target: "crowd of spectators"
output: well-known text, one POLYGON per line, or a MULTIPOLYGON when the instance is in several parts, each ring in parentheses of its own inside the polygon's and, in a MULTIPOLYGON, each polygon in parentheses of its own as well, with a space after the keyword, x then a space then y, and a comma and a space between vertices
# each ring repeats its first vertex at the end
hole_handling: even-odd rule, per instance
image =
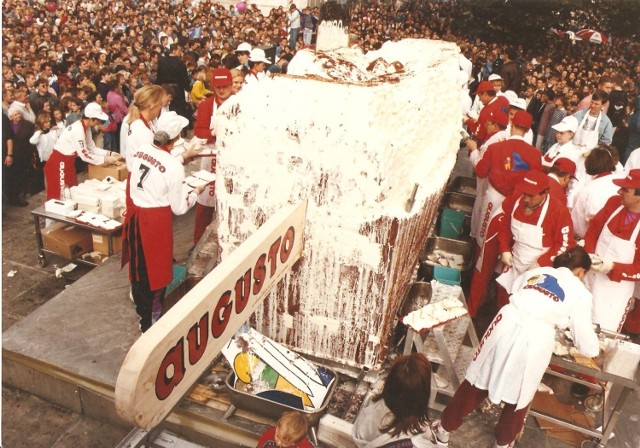
MULTIPOLYGON (((295 42, 290 41, 289 6, 274 7, 265 16, 255 4, 224 5, 208 0, 71 0, 46 1, 8 0, 3 3, 2 97, 4 114, 11 119, 10 108, 16 101, 27 108, 19 110, 24 120, 33 121, 44 111, 51 116, 50 131, 36 124, 40 132, 54 132, 81 116, 81 106, 90 101, 97 101, 110 116, 110 122, 98 129, 99 143, 118 152, 118 128, 137 89, 156 80, 158 60, 169 54, 178 54, 186 66, 191 86, 197 87, 188 97, 193 108, 208 93, 207 70, 223 65, 233 69, 239 63, 234 51, 242 42, 263 48, 275 48, 277 71, 286 71, 286 63, 296 51, 308 46, 309 32, 300 32, 295 42), (26 93, 28 101, 16 100, 15 92, 26 93)), ((473 92, 477 83, 493 74, 504 74, 506 65, 517 67, 521 81, 509 89, 529 103, 546 92, 562 100, 567 113, 575 112, 582 100, 594 92, 602 78, 616 81, 612 88, 622 92, 623 108, 615 118, 616 134, 614 141, 623 153, 630 137, 640 139, 640 130, 627 127, 640 89, 640 45, 638 41, 614 39, 603 45, 561 39, 550 34, 528 46, 513 47, 503 43, 482 41, 474 36, 455 34, 451 29, 456 10, 456 1, 431 2, 414 0, 378 1, 350 2, 345 9, 335 3, 299 10, 301 23, 313 26, 311 45, 315 42, 315 29, 322 18, 341 19, 349 30, 353 44, 365 52, 377 49, 386 41, 407 38, 431 38, 456 42, 473 66, 468 88, 473 92)), ((46 161, 27 157, 31 167, 46 161)), ((31 148, 14 148, 38 154, 33 143, 31 148)), ((8 165, 6 148, 3 154, 4 166, 8 165)))

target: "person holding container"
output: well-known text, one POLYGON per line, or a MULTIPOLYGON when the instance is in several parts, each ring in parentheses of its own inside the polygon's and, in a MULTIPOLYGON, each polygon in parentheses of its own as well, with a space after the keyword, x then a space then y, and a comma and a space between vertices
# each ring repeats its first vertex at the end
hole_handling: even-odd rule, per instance
POLYGON ((109 164, 123 159, 118 153, 105 150, 96 146, 93 140, 91 128, 109 119, 107 115, 99 104, 92 102, 85 107, 82 118, 69 126, 64 130, 57 141, 46 165, 44 171, 46 182, 46 199, 59 199, 63 196, 65 188, 78 185, 75 163, 76 158, 80 157, 83 161, 96 165, 109 164))
POLYGON ((190 121, 172 111, 162 114, 158 120, 152 143, 133 148, 129 155, 132 168, 129 179, 129 199, 123 229, 122 268, 129 262, 129 275, 132 286, 131 291, 140 321, 140 330, 144 333, 160 318, 166 286, 173 280, 173 214, 182 215, 194 206, 198 195, 205 187, 192 187, 185 183, 185 175, 183 166, 179 159, 169 153, 190 121))

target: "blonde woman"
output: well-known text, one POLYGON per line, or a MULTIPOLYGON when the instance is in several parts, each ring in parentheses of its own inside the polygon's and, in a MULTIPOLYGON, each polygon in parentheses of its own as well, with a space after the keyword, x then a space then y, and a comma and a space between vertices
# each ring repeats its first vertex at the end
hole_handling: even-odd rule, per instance
POLYGON ((245 74, 243 71, 236 69, 232 69, 230 70, 232 77, 232 79, 233 93, 236 94, 241 90, 245 82, 245 74))
POLYGON ((162 108, 165 93, 163 88, 158 85, 146 85, 138 90, 134 97, 134 103, 130 106, 128 114, 123 120, 120 133, 120 153, 125 159, 129 170, 131 170, 131 157, 134 149, 148 143, 152 143, 155 130, 155 121, 158 117, 162 108))

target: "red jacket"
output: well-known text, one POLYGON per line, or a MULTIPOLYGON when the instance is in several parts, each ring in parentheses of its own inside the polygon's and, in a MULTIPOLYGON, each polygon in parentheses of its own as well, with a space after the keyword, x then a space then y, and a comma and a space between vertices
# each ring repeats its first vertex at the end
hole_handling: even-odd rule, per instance
MULTIPOLYGON (((257 448, 266 448, 279 447, 275 443, 275 436, 276 428, 270 428, 263 433, 258 441, 257 448)), ((299 448, 313 448, 309 440, 305 437, 302 441, 296 443, 292 446, 299 448)))
POLYGON ((194 135, 199 138, 207 139, 208 143, 214 143, 215 138, 211 133, 211 120, 214 110, 214 103, 215 101, 218 107, 221 104, 217 99, 215 95, 211 95, 211 96, 201 101, 198 105, 197 117, 194 126, 194 135))
POLYGON ((514 191, 515 185, 522 181, 528 170, 542 170, 542 164, 541 153, 534 147, 525 142, 521 136, 511 136, 509 139, 490 145, 484 155, 478 162, 475 168, 477 176, 481 178, 487 178, 492 186, 499 192, 505 196, 509 195, 514 191))
MULTIPOLYGON (((551 258, 565 252, 576 245, 574 237, 573 226, 569 211, 565 205, 548 194, 546 200, 550 201, 546 215, 542 223, 543 235, 543 246, 550 248, 537 259, 538 266, 552 266, 551 258)), ((503 200, 502 209, 504 215, 499 218, 498 242, 501 253, 511 251, 513 238, 511 231, 511 215, 517 200, 521 197, 521 192, 516 192, 503 200)), ((524 206, 521 202, 513 215, 515 220, 534 225, 538 220, 544 204, 538 206, 530 216, 525 215, 524 206)))
MULTIPOLYGON (((585 237, 585 250, 590 253, 594 253, 601 232, 607 220, 621 204, 621 196, 614 196, 609 199, 601 210, 594 216, 589 224, 585 237)), ((640 281, 640 251, 636 249, 634 260, 632 264, 625 264, 614 262, 614 266, 607 276, 613 281, 640 281)), ((631 221, 626 224, 624 223, 629 212, 626 208, 612 218, 608 225, 608 229, 616 236, 623 239, 629 240, 640 218, 640 214, 630 217, 631 221)), ((640 234, 636 240, 636 248, 640 247, 640 234)))
POLYGON ((509 102, 507 98, 503 96, 496 96, 487 104, 480 111, 477 122, 471 119, 466 120, 466 124, 479 146, 486 141, 488 137, 485 125, 492 111, 500 108, 503 112, 508 114, 509 108, 509 102))
POLYGON ((549 180, 549 194, 553 197, 557 199, 562 203, 566 205, 567 203, 567 192, 565 188, 559 183, 555 175, 548 174, 549 180))

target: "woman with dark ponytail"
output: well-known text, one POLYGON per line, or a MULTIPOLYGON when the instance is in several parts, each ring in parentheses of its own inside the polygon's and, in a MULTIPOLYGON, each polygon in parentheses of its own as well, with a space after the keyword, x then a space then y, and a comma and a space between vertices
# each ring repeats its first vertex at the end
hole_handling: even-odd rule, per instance
POLYGON ((420 353, 412 353, 411 355, 401 356, 395 359, 391 366, 383 388, 382 392, 373 398, 370 403, 366 403, 354 423, 352 434, 357 447, 371 448, 393 446, 424 448, 447 446, 446 444, 438 444, 432 431, 428 414, 428 404, 430 395, 431 379, 431 366, 426 357, 420 353))
POLYGON ((586 356, 596 356, 599 352, 599 345, 591 320, 592 296, 582 282, 591 265, 590 257, 582 247, 577 246, 554 258, 554 267, 539 267, 526 272, 515 280, 510 303, 501 309, 485 333, 461 384, 450 403, 441 415, 441 421, 434 424, 434 431, 440 442, 448 442, 449 434, 461 425, 464 417, 481 404, 487 396, 494 404, 505 403, 495 430, 497 448, 511 447, 524 422, 531 401, 550 361, 555 343, 556 328, 569 329, 577 349, 586 356))

